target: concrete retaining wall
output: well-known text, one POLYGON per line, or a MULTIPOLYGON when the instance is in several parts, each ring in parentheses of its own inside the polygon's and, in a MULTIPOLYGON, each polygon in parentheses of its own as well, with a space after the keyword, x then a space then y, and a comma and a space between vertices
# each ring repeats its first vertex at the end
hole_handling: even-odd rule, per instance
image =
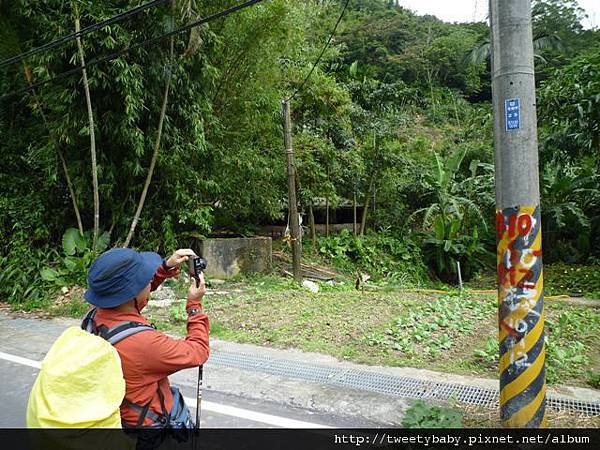
POLYGON ((239 274, 260 273, 269 274, 272 270, 272 240, 268 237, 254 237, 252 238, 213 238, 200 241, 196 250, 198 254, 204 257, 208 263, 206 274, 209 278, 227 279, 235 276, 239 274))

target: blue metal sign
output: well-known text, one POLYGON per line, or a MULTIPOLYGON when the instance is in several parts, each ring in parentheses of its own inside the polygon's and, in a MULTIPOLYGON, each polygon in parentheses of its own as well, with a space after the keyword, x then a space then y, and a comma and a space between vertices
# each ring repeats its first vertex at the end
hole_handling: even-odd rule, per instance
POLYGON ((508 132, 517 130, 521 128, 520 119, 520 101, 519 97, 514 99, 509 99, 505 100, 505 130, 508 132))

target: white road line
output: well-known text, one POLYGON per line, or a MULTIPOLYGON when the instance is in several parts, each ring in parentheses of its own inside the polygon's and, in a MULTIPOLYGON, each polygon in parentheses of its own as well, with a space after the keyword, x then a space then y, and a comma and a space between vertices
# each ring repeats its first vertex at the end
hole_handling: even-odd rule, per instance
MULTIPOLYGON (((202 410, 210 411, 214 413, 236 417, 277 427, 288 428, 331 428, 331 427, 319 424, 291 419, 226 405, 207 401, 202 401, 201 406, 202 410)), ((2 352, 0 352, 0 358, 8 361, 38 369, 41 369, 41 362, 2 352)), ((196 398, 183 397, 190 408, 196 408, 196 398)))
MULTIPOLYGON (((323 425, 276 416, 272 415, 226 405, 216 403, 203 400, 201 404, 201 410, 210 411, 219 414, 232 416, 283 428, 331 428, 331 427, 323 425)), ((184 397, 186 404, 191 408, 196 408, 196 398, 184 397)))
POLYGON ((35 368, 40 370, 41 366, 41 362, 9 354, 0 351, 0 358, 8 361, 35 368))

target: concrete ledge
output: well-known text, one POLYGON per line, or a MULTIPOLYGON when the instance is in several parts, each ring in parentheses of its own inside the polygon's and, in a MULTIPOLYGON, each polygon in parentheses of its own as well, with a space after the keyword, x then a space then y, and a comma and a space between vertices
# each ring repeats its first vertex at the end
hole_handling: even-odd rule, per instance
POLYGON ((260 273, 269 274, 272 270, 272 240, 268 237, 255 237, 251 238, 222 238, 208 239, 200 241, 195 250, 207 260, 208 264, 206 271, 206 275, 211 278, 226 279, 231 278, 239 274, 260 273))

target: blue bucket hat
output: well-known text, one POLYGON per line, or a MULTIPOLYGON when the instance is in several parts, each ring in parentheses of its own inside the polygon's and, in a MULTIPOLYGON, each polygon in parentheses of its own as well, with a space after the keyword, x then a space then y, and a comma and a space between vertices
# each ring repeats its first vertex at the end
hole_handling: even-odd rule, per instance
POLYGON ((163 259, 156 252, 139 252, 126 248, 117 248, 108 251, 100 255, 94 262, 88 272, 88 288, 83 296, 91 304, 101 308, 110 308, 118 306, 132 299, 144 289, 152 280, 163 259))

